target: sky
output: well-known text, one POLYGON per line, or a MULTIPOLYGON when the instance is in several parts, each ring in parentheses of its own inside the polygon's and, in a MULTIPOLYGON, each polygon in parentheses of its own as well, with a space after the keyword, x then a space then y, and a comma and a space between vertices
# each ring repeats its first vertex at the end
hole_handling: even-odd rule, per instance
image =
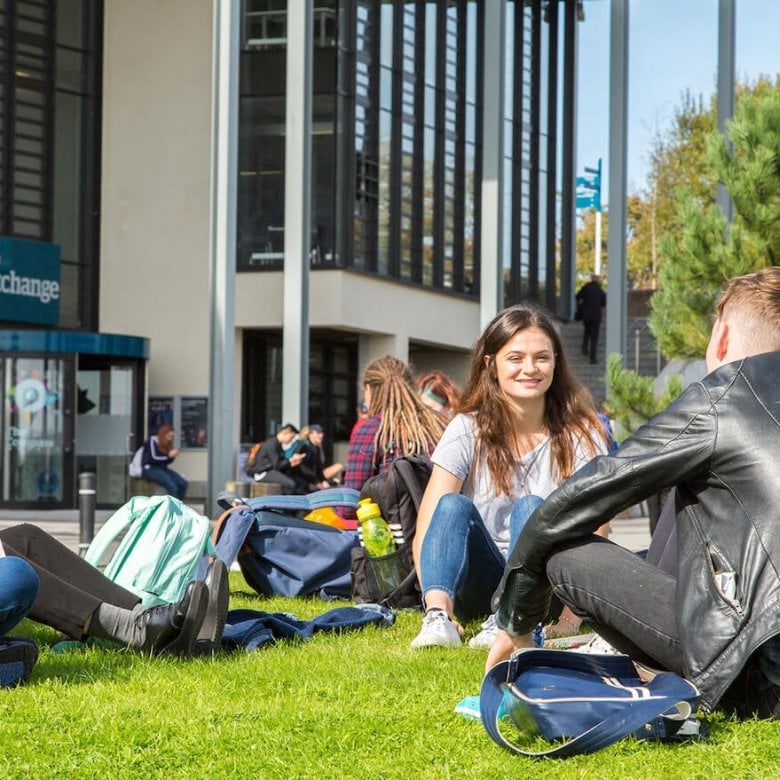
MULTIPOLYGON (((694 98, 701 94, 706 99, 715 92, 717 73, 718 0, 626 0, 629 4, 628 190, 636 193, 644 188, 651 142, 654 135, 670 127, 675 110, 687 89, 694 98)), ((595 167, 599 157, 603 158, 605 191, 608 177, 608 145, 610 0, 584 0, 585 20, 579 27, 579 52, 577 173, 582 176, 585 167, 595 167)), ((755 81, 759 75, 776 76, 780 71, 780 0, 736 0, 736 76, 739 81, 755 81)))

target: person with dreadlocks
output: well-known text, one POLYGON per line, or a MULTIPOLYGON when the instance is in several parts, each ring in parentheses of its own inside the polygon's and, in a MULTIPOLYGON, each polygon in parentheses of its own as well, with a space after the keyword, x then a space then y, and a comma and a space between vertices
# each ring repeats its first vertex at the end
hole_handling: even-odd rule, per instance
MULTIPOLYGON (((456 412, 432 455, 433 471, 419 508, 413 554, 426 610, 421 630, 411 647, 461 646, 463 630, 454 615, 465 622, 490 615, 491 597, 502 577, 506 560, 531 512, 560 484, 593 456, 607 451, 607 439, 588 391, 574 377, 549 314, 542 309, 520 304, 501 311, 485 329, 473 349, 469 376, 456 412)), ((491 615, 469 644, 474 647, 489 647, 499 632, 491 615)), ((567 609, 553 628, 556 634, 575 632, 581 620, 567 609)), ((544 640, 541 626, 534 637, 538 645, 544 640)), ((608 525, 600 529, 603 536, 608 532, 608 525)))
POLYGON ((398 358, 388 355, 369 362, 363 373, 363 391, 368 415, 356 423, 351 434, 343 485, 359 491, 369 478, 387 469, 394 459, 408 455, 429 456, 444 431, 445 423, 439 415, 423 403, 414 387, 409 367, 398 358))

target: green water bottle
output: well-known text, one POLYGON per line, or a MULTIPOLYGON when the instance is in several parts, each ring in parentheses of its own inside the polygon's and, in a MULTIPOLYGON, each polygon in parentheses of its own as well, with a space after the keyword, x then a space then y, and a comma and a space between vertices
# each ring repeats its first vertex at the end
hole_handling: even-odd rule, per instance
POLYGON ((356 513, 361 526, 363 545, 370 556, 377 557, 387 555, 396 549, 396 544, 388 525, 382 516, 378 505, 368 498, 360 500, 356 513))

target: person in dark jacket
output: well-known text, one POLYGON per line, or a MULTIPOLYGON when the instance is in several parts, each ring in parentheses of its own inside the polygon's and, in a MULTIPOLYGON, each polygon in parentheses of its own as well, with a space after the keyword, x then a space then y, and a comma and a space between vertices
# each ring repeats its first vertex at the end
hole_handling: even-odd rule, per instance
POLYGON ((515 647, 531 646, 531 630, 547 612, 551 591, 619 650, 638 661, 685 676, 701 690, 704 713, 720 707, 741 717, 780 718, 780 483, 777 478, 780 439, 780 266, 731 280, 720 299, 706 357, 708 376, 688 387, 676 401, 628 438, 614 454, 598 457, 579 470, 544 502, 528 521, 509 560, 493 601, 501 631, 488 659, 489 666, 507 657, 515 647), (671 575, 607 540, 593 535, 595 529, 624 509, 674 485, 678 573, 671 575))
POLYGON ((308 492, 306 483, 301 479, 297 478, 293 471, 304 459, 304 454, 296 452, 291 454, 289 458, 285 456, 284 447, 290 444, 300 431, 293 425, 289 423, 280 428, 275 435, 270 437, 263 442, 256 454, 244 467, 245 473, 256 481, 263 481, 280 485, 284 494, 302 494, 308 492))
POLYGON ((143 445, 142 460, 142 478, 162 486, 168 494, 180 499, 185 497, 188 485, 186 478, 169 467, 180 451, 173 447, 174 439, 174 430, 169 424, 162 424, 156 434, 149 437, 143 445))
POLYGON ((299 466, 292 470, 298 480, 306 484, 309 491, 313 491, 327 488, 331 486, 331 480, 336 478, 344 468, 338 463, 325 466, 325 458, 323 448, 324 430, 321 425, 315 423, 305 426, 300 430, 300 440, 297 451, 305 457, 299 466))
POLYGON ((596 364, 598 340, 603 311, 606 305, 606 295, 601 286, 599 274, 591 274, 591 280, 580 289, 576 296, 577 307, 583 321, 583 331, 582 354, 590 357, 590 364, 596 364))

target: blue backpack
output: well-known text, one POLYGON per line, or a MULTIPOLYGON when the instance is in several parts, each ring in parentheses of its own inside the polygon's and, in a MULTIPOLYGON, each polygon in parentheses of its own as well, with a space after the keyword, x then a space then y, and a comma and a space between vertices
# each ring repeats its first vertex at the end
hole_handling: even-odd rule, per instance
POLYGON ((112 545, 124 531, 124 535, 111 556, 103 572, 112 581, 138 596, 146 607, 177 602, 182 598, 188 582, 202 577, 208 564, 208 556, 217 554, 211 542, 212 523, 208 519, 172 496, 137 496, 132 498, 106 521, 89 546, 84 559, 97 568, 112 545))
POLYGON ((315 594, 323 598, 349 597, 351 592, 351 552, 358 544, 357 533, 305 520, 302 515, 319 508, 339 506, 357 507, 359 493, 348 488, 329 488, 301 496, 295 495, 268 496, 249 499, 245 503, 240 499, 221 494, 218 501, 226 510, 216 523, 213 538, 218 557, 228 565, 237 560, 246 581, 254 590, 263 595, 303 596, 315 594))

